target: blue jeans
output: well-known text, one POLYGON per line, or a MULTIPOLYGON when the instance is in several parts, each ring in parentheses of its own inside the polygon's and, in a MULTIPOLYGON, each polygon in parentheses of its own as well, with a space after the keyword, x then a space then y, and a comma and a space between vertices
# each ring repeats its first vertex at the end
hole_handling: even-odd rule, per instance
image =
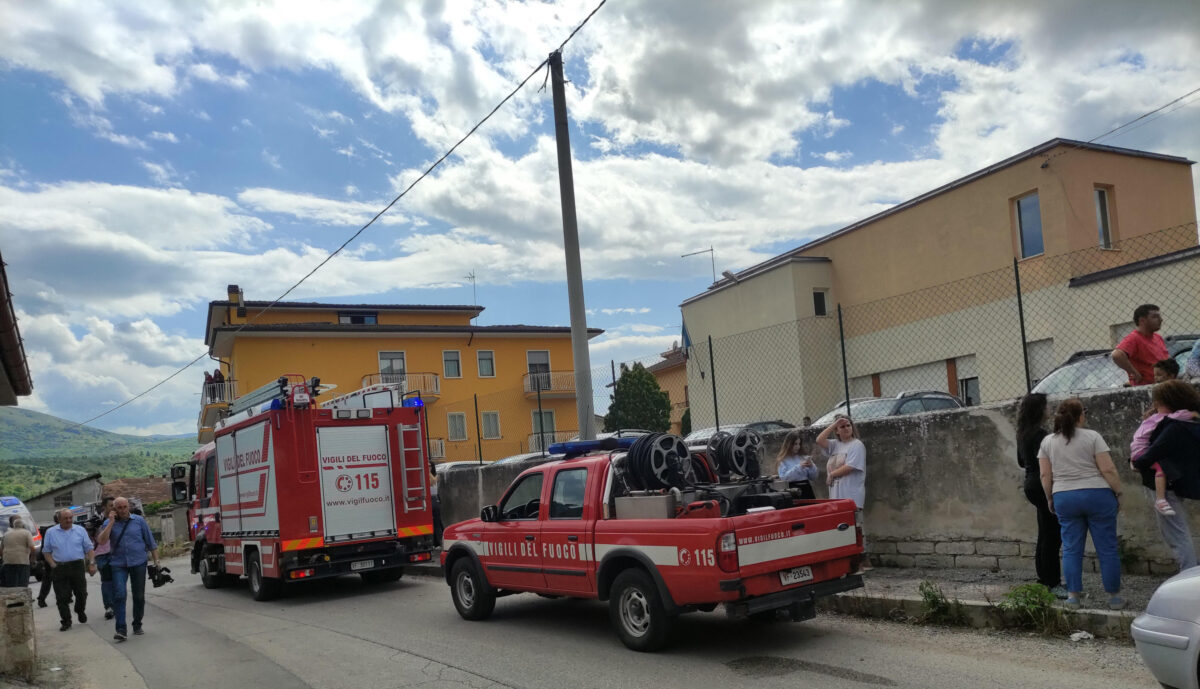
POLYGON ((123 634, 127 632, 126 621, 126 602, 127 594, 126 585, 127 581, 133 600, 133 627, 135 631, 141 628, 144 611, 144 597, 147 568, 146 563, 137 566, 123 567, 112 564, 113 607, 115 614, 115 623, 116 631, 123 634))
POLYGON ((1053 493, 1054 507, 1061 525, 1063 573, 1066 587, 1072 593, 1082 593, 1082 563, 1086 538, 1089 531, 1097 554, 1104 590, 1111 595, 1117 594, 1121 587, 1121 576, 1116 527, 1118 502, 1111 489, 1080 489, 1053 493))
POLYGON ((101 591, 104 610, 109 610, 113 608, 114 589, 111 569, 109 568, 110 556, 109 554, 96 555, 96 562, 101 581, 101 591))

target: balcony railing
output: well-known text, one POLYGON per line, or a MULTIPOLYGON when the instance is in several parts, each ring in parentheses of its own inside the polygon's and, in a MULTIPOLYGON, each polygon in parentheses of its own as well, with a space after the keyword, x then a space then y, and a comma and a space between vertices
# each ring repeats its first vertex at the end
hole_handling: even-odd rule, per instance
POLYGON ((381 372, 364 375, 361 380, 361 387, 379 384, 402 384, 405 392, 421 391, 422 396, 426 397, 440 395, 440 378, 436 373, 422 372, 388 373, 381 372))
POLYGON ((552 431, 546 430, 544 434, 534 433, 529 434, 527 440, 528 452, 538 452, 545 451, 553 443, 568 441, 578 435, 578 431, 574 430, 564 430, 552 431))
POLYGON ((218 383, 206 383, 202 384, 202 405, 218 403, 230 403, 238 396, 236 380, 228 380, 218 383))
POLYGON ((575 396, 575 375, 573 371, 527 372, 523 377, 523 388, 527 396, 533 396, 540 392, 542 396, 575 396))
POLYGON ((219 420, 228 414, 229 405, 238 395, 237 381, 232 379, 217 383, 202 383, 201 406, 197 420, 197 441, 202 444, 212 441, 214 427, 219 420))

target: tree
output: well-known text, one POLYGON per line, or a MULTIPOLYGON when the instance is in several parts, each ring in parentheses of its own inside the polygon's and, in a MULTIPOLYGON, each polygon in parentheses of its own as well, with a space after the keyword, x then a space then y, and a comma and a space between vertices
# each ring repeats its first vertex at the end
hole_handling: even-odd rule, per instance
POLYGON ((692 425, 690 411, 690 407, 686 409, 681 418, 681 428, 680 432, 681 436, 686 436, 690 434, 692 430, 692 425))
POLYGON ((620 376, 616 382, 611 404, 605 419, 604 430, 609 432, 622 429, 635 428, 659 432, 667 432, 670 424, 670 406, 669 395, 660 388, 656 379, 641 363, 635 363, 631 368, 622 363, 620 376))

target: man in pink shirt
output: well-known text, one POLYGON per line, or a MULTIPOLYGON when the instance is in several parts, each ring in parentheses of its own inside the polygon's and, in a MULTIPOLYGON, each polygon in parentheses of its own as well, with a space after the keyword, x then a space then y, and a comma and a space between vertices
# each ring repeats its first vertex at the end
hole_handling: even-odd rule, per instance
POLYGON ((1153 367, 1155 363, 1168 357, 1168 350, 1164 340, 1158 333, 1162 326, 1163 320, 1158 306, 1151 304, 1143 304, 1136 308, 1133 315, 1135 330, 1127 335, 1118 345, 1111 355, 1113 362, 1127 372, 1130 386, 1150 384, 1154 382, 1153 367))

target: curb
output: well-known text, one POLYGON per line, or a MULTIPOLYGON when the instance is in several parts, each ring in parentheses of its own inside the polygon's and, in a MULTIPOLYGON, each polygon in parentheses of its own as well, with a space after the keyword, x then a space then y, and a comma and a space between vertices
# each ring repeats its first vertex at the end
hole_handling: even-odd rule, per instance
MULTIPOLYGON (((862 617, 889 620, 920 619, 927 613, 922 598, 906 596, 880 596, 851 593, 844 593, 818 600, 818 609, 862 617)), ((1097 637, 1131 640, 1130 626, 1137 613, 1124 611, 1088 610, 1071 611, 1056 607, 1066 627, 1074 631, 1086 631, 1097 637)), ((1013 629, 1012 625, 1003 611, 988 601, 956 600, 963 614, 966 627, 977 629, 1013 629)))

